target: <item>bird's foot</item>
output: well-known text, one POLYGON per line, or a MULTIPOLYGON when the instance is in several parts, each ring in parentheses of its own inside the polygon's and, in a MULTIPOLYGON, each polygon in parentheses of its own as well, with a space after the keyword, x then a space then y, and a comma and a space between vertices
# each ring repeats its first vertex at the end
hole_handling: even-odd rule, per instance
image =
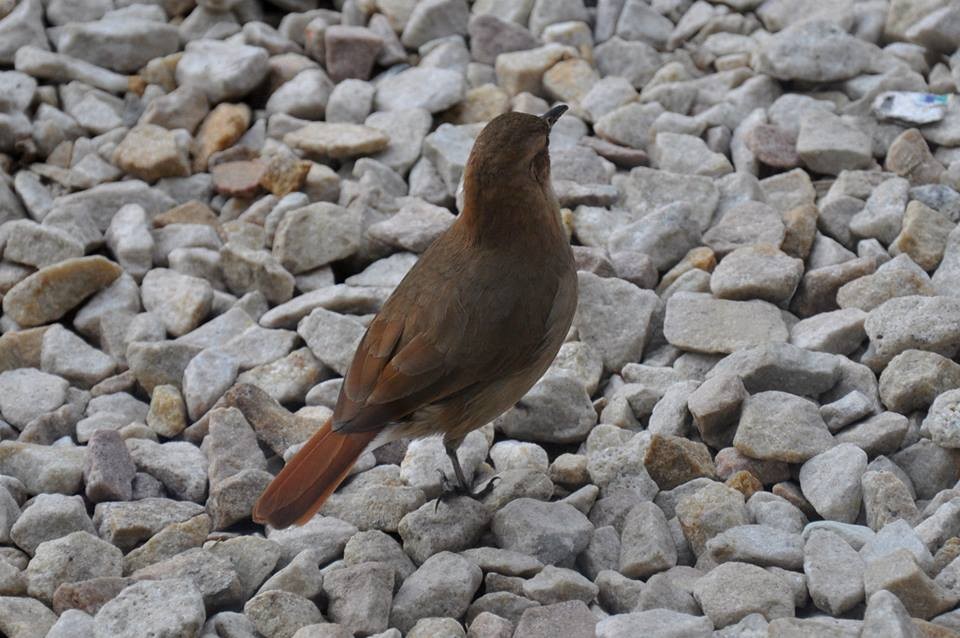
POLYGON ((472 491, 470 487, 458 481, 451 481, 441 469, 437 470, 441 477, 441 493, 435 501, 435 513, 438 509, 441 501, 447 501, 458 497, 465 496, 477 500, 481 500, 492 492, 496 481, 500 481, 500 477, 496 476, 492 477, 484 486, 476 491, 472 491))

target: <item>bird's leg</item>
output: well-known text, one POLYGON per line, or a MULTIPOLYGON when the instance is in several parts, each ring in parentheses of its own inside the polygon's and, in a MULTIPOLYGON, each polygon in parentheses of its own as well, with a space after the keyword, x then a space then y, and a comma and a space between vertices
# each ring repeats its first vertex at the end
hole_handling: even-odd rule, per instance
POLYGON ((442 491, 435 504, 435 512, 438 508, 440 501, 459 496, 467 496, 479 500, 491 492, 498 477, 491 478, 484 487, 475 492, 471 491, 471 486, 466 479, 458 458, 456 452, 459 442, 449 443, 445 441, 445 450, 452 463, 457 481, 456 483, 449 480, 442 470, 438 470, 441 476, 441 485, 442 491))

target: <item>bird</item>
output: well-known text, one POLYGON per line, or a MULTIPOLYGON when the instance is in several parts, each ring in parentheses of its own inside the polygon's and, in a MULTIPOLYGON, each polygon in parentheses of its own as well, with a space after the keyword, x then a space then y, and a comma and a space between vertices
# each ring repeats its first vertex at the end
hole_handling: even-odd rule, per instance
POLYGON ((548 369, 568 334, 577 306, 577 273, 573 255, 551 182, 549 147, 550 130, 568 107, 560 104, 540 116, 517 112, 504 113, 491 120, 477 136, 464 169, 463 204, 455 222, 427 248, 369 323, 345 375, 333 413, 274 478, 256 502, 252 514, 254 521, 279 529, 309 521, 344 479, 362 453, 398 439, 441 435, 457 481, 444 481, 444 491, 474 496, 455 453, 465 436, 514 406, 548 369))

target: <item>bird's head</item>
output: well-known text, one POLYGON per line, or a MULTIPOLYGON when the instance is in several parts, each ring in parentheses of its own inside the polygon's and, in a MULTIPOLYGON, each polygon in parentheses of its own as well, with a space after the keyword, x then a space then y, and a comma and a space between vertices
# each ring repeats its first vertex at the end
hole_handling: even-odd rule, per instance
POLYGON ((567 105, 557 105, 541 116, 515 112, 503 114, 490 121, 477 137, 467 164, 466 179, 476 181, 481 188, 492 181, 502 184, 515 184, 529 178, 545 186, 550 182, 549 136, 552 126, 567 109, 567 105))

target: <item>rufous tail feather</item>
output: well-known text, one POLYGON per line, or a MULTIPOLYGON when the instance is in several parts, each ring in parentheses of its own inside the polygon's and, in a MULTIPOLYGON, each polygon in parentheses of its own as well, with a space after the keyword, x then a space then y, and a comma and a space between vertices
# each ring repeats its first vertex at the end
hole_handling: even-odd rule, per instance
POLYGON ((332 430, 332 422, 329 418, 324 424, 293 457, 273 480, 259 498, 253 509, 253 520, 259 523, 268 523, 275 528, 285 528, 293 524, 303 525, 318 511, 329 497, 348 475, 351 468, 370 442, 376 437, 378 431, 343 434, 332 430))

